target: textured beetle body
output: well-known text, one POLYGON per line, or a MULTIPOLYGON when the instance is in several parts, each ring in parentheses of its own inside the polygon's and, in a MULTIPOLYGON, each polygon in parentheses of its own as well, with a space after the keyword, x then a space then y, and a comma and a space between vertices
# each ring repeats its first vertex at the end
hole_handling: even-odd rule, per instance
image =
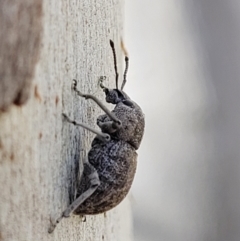
MULTIPOLYGON (((137 162, 137 154, 134 148, 129 144, 121 140, 112 140, 106 143, 102 142, 100 139, 95 138, 92 143, 92 147, 88 154, 88 160, 91 165, 97 170, 100 181, 100 184, 94 193, 84 202, 76 209, 75 214, 88 215, 97 214, 108 211, 120 203, 124 198, 127 194, 132 184, 133 179, 135 174, 137 162)), ((80 184, 80 188, 77 195, 80 196, 83 192, 89 188, 89 180, 87 175, 84 173, 80 184)))
MULTIPOLYGON (((109 210, 119 204, 127 194, 132 184, 137 166, 137 155, 136 151, 140 145, 144 131, 144 115, 140 107, 134 102, 122 91, 116 90, 106 90, 105 88, 106 100, 108 100, 108 96, 116 91, 121 98, 116 97, 107 102, 115 104, 117 98, 118 100, 112 113, 122 122, 121 128, 114 131, 107 128, 109 125, 105 126, 104 123, 111 123, 112 121, 107 114, 98 117, 97 122, 98 125, 104 133, 108 133, 112 139, 108 142, 105 142, 96 138, 93 140, 91 149, 88 154, 88 161, 97 171, 100 180, 100 184, 96 191, 82 204, 79 207, 74 213, 77 214, 98 214, 109 210)), ((88 178, 84 174, 78 192, 79 197, 88 187, 88 178)))
POLYGON ((77 126, 81 126, 97 134, 92 143, 87 160, 84 164, 84 168, 80 184, 78 187, 76 198, 55 222, 51 221, 51 225, 49 229, 50 234, 63 217, 68 217, 73 213, 79 215, 92 215, 105 212, 115 207, 122 201, 129 191, 133 181, 137 165, 137 155, 136 151, 139 147, 143 136, 145 123, 144 119, 144 115, 140 107, 134 101, 133 102, 123 90, 126 80, 126 76, 128 68, 128 56, 125 57, 126 67, 123 76, 123 82, 120 90, 118 87, 118 78, 115 49, 112 41, 110 39, 110 44, 113 52, 115 73, 116 75, 116 89, 109 89, 103 86, 101 81, 100 86, 106 94, 106 102, 116 105, 111 112, 93 95, 81 93, 77 88, 77 81, 74 80, 73 88, 78 95, 87 99, 91 99, 96 102, 99 106, 106 114, 102 115, 97 118, 97 124, 100 128, 101 132, 93 129, 85 124, 76 122, 67 117, 67 115, 63 114, 67 121, 77 126))

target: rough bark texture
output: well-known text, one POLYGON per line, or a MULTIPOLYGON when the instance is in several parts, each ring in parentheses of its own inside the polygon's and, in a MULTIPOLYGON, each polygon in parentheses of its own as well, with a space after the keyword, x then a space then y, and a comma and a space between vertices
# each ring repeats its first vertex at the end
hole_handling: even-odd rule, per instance
MULTIPOLYGON (((102 91, 98 86, 98 76, 108 76, 105 85, 113 87, 115 83, 112 54, 109 45, 109 38, 114 40, 118 53, 119 73, 121 69, 120 38, 122 34, 123 4, 119 1, 79 1, 62 1, 56 0, 50 1, 44 0, 42 4, 42 15, 38 14, 32 23, 28 18, 21 19, 22 23, 16 30, 21 34, 26 27, 30 30, 35 26, 35 22, 41 22, 42 28, 40 55, 37 63, 37 50, 28 49, 20 40, 16 39, 16 44, 22 52, 21 59, 28 58, 28 62, 22 66, 18 65, 20 73, 26 73, 21 76, 23 81, 31 82, 29 102, 19 107, 13 106, 5 112, 0 113, 0 183, 1 187, 0 204, 0 240, 8 241, 57 240, 112 240, 132 240, 131 229, 131 218, 129 204, 127 200, 111 211, 97 216, 88 216, 84 224, 78 216, 65 219, 59 224, 53 234, 48 234, 49 220, 50 216, 57 217, 69 204, 74 192, 75 182, 82 171, 82 164, 94 135, 80 128, 75 127, 63 121, 61 116, 63 112, 73 118, 96 128, 96 117, 103 112, 92 102, 77 97, 71 90, 72 78, 78 79, 78 88, 87 93, 93 93, 102 100, 104 96, 102 91)), ((14 78, 17 74, 14 68, 0 64, 0 73, 5 73, 3 68, 9 67, 8 79, 14 78)), ((0 86, 6 85, 11 87, 19 84, 19 82, 14 84, 1 79, 0 86)), ((28 46, 35 46, 36 37, 28 38, 28 46)), ((11 30, 15 35, 15 30, 5 27, 0 30, 7 34, 11 30)), ((8 54, 8 49, 1 48, 1 57, 8 54)), ((9 63, 13 63, 14 55, 9 55, 9 63)), ((39 5, 39 1, 32 1, 32 6, 39 5)), ((8 7, 15 6, 13 1, 8 3, 8 7)), ((16 96, 16 92, 10 95, 16 96)))
POLYGON ((0 110, 6 110, 13 103, 19 105, 21 105, 25 103, 29 97, 31 85, 31 81, 34 73, 36 63, 39 57, 40 49, 40 42, 42 30, 42 0, 38 0, 34 1, 30 0, 19 1, 11 0, 2 0, 0 3, 0 64, 0 72, 0 110))

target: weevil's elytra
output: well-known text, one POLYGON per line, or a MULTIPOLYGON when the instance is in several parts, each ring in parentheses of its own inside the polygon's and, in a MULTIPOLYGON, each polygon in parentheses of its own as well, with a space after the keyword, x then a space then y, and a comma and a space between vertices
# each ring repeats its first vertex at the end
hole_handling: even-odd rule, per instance
POLYGON ((84 124, 75 122, 64 114, 63 115, 66 121, 75 125, 80 126, 94 132, 96 136, 93 141, 86 161, 84 164, 84 169, 76 199, 62 214, 55 222, 51 221, 51 225, 49 229, 50 234, 63 217, 68 217, 73 213, 77 215, 93 215, 105 212, 117 206, 124 198, 127 194, 132 184, 137 166, 137 155, 136 151, 139 147, 143 136, 145 123, 144 119, 144 115, 140 107, 132 100, 128 96, 123 90, 126 83, 126 79, 129 61, 127 55, 125 58, 126 67, 123 76, 123 81, 120 90, 118 87, 118 74, 117 69, 116 54, 113 41, 109 40, 113 55, 116 80, 115 78, 116 89, 109 89, 102 84, 103 78, 100 79, 100 86, 105 93, 106 102, 111 103, 115 105, 114 109, 110 111, 93 95, 81 93, 77 88, 77 81, 74 80, 73 88, 78 95, 87 99, 92 99, 105 113, 97 118, 97 123, 101 131, 95 130, 84 124))

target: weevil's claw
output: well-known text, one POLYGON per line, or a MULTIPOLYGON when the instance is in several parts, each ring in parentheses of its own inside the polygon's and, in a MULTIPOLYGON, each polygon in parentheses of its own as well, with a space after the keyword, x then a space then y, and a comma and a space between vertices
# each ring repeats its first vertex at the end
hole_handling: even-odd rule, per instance
POLYGON ((52 233, 54 230, 57 224, 57 223, 52 220, 52 217, 49 218, 50 224, 50 226, 48 230, 48 233, 52 233))
POLYGON ((50 226, 48 230, 48 233, 52 233, 56 227, 58 223, 62 220, 63 216, 63 214, 55 221, 54 222, 50 216, 50 226))
POLYGON ((103 89, 105 89, 105 86, 103 85, 103 81, 106 80, 106 76, 100 76, 98 82, 99 86, 103 89))
POLYGON ((77 80, 75 79, 73 79, 72 88, 75 92, 77 88, 77 80))
POLYGON ((83 215, 78 216, 80 217, 81 221, 82 222, 86 222, 86 217, 87 216, 83 215))
POLYGON ((86 222, 86 216, 83 216, 82 218, 82 222, 86 222))
POLYGON ((62 113, 62 116, 64 120, 69 120, 69 117, 64 113, 62 113))

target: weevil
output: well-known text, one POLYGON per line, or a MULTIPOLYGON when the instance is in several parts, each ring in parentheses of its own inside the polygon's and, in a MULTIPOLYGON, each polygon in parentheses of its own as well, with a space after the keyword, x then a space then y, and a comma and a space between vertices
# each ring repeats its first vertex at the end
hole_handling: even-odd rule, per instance
POLYGON ((136 151, 139 147, 144 133, 145 122, 144 115, 141 109, 123 90, 126 80, 129 62, 128 56, 125 56, 125 70, 123 76, 123 81, 120 90, 118 87, 118 75, 115 46, 111 39, 110 44, 113 54, 116 88, 114 89, 109 89, 104 86, 101 78, 100 87, 104 90, 106 102, 116 105, 112 111, 111 111, 98 99, 93 95, 81 93, 77 88, 77 81, 73 79, 73 90, 81 97, 92 100, 106 113, 97 117, 97 124, 101 131, 96 130, 82 123, 78 123, 70 119, 65 113, 63 116, 66 121, 74 125, 83 127, 96 134, 96 137, 92 140, 91 148, 84 164, 84 168, 79 187, 77 191, 76 199, 70 205, 60 216, 55 222, 51 221, 49 233, 53 232, 56 226, 63 218, 67 218, 72 214, 85 216, 86 215, 96 215, 107 211, 115 207, 125 198, 131 186, 135 175, 137 164, 137 155, 136 151))

